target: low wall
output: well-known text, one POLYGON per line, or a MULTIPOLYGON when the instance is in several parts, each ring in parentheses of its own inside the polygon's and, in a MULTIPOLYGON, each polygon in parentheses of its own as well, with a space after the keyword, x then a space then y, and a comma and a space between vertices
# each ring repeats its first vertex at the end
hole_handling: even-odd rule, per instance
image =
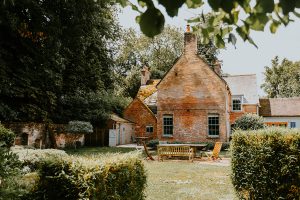
POLYGON ((84 145, 84 134, 79 134, 67 133, 65 124, 55 124, 33 123, 7 123, 3 125, 12 130, 17 136, 15 140, 15 145, 24 145, 33 147, 38 148, 46 148, 55 147, 59 148, 72 147, 76 144, 81 146, 84 145), (55 139, 55 144, 52 143, 55 139))

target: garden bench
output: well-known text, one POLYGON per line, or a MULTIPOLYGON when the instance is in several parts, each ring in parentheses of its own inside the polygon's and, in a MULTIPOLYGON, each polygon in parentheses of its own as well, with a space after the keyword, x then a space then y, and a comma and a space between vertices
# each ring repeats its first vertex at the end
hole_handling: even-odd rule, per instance
POLYGON ((194 150, 190 145, 184 144, 166 144, 164 145, 159 145, 157 146, 158 156, 158 160, 163 160, 163 156, 172 157, 188 157, 190 161, 193 161, 194 154, 194 150))

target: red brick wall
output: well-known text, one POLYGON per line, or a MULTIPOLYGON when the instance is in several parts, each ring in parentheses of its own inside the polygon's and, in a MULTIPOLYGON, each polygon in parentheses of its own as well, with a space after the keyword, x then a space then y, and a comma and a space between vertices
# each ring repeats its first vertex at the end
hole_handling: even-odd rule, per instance
POLYGON ((157 87, 158 89, 158 101, 157 129, 157 133, 159 140, 162 140, 190 142, 221 141, 226 141, 228 132, 226 120, 229 119, 229 97, 225 82, 201 59, 196 55, 193 49, 197 47, 194 40, 190 38, 188 42, 190 42, 187 46, 188 50, 186 50, 184 55, 179 59, 157 87), (219 114, 220 124, 220 134, 218 138, 210 138, 208 135, 208 114, 219 114), (173 114, 174 124, 173 138, 163 137, 163 114, 173 114))
POLYGON ((148 136, 152 138, 156 138, 157 136, 157 122, 156 118, 152 112, 146 106, 142 101, 137 98, 136 97, 126 109, 125 108, 124 114, 124 118, 136 123, 135 128, 135 135, 138 136, 148 136), (154 130, 153 134, 149 135, 147 135, 146 130, 146 126, 148 125, 152 125, 154 130))
POLYGON ((237 119, 243 115, 247 113, 252 113, 257 114, 257 105, 243 105, 242 110, 242 111, 235 112, 231 111, 230 114, 230 124, 234 124, 234 123, 236 120, 237 119))

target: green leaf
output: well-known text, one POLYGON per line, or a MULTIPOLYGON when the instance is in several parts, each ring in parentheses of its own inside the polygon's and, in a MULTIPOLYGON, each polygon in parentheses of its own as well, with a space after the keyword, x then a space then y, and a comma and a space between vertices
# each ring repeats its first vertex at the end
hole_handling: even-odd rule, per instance
POLYGON ((246 41, 248 37, 249 31, 249 27, 248 29, 247 25, 245 25, 243 26, 237 27, 236 30, 237 32, 244 41, 246 41))
POLYGON ((148 8, 140 17, 140 22, 139 22, 141 30, 145 35, 149 37, 153 37, 158 34, 161 33, 164 27, 165 20, 163 14, 158 9, 154 8, 148 8))
POLYGON ((258 47, 251 37, 249 36, 247 36, 247 41, 248 39, 249 43, 253 45, 254 45, 257 49, 258 47))
POLYGON ((235 35, 233 33, 229 33, 228 42, 233 44, 235 47, 237 39, 235 35))
POLYGON ((158 0, 159 3, 164 6, 169 16, 173 17, 178 15, 178 10, 185 2, 185 0, 158 0))
POLYGON ((198 17, 194 18, 192 18, 187 20, 188 23, 191 23, 200 22, 200 18, 198 17))
POLYGON ((273 11, 275 6, 274 1, 275 0, 257 0, 257 3, 255 7, 254 8, 256 13, 272 13, 273 11))
POLYGON ((225 43, 223 39, 220 35, 216 35, 215 40, 216 46, 220 48, 225 48, 225 43))
POLYGON ((188 8, 197 8, 201 7, 204 3, 202 0, 186 0, 186 4, 188 8))
POLYGON ((270 26, 270 31, 271 33, 275 33, 277 30, 277 29, 281 23, 275 20, 274 19, 270 26))
POLYGON ((243 8, 246 13, 250 13, 251 11, 250 0, 237 0, 238 4, 243 8))
POLYGON ((122 7, 126 7, 128 2, 127 0, 117 0, 117 4, 118 2, 122 7))
POLYGON ((295 11, 293 13, 296 17, 300 18, 300 13, 299 13, 295 11))
POLYGON ((266 24, 269 20, 269 18, 264 14, 261 13, 257 14, 253 14, 249 16, 246 20, 246 22, 249 26, 250 24, 250 28, 257 31, 263 31, 266 24))
POLYGON ((225 12, 230 13, 231 13, 231 12, 236 6, 235 1, 233 0, 225 0, 221 1, 221 7, 225 12))
POLYGON ((296 1, 300 1, 298 0, 279 0, 279 5, 282 9, 283 14, 286 15, 290 12, 294 11, 294 10, 296 6, 296 1))
POLYGON ((215 11, 217 11, 221 6, 221 4, 222 0, 208 0, 208 2, 211 8, 215 11))

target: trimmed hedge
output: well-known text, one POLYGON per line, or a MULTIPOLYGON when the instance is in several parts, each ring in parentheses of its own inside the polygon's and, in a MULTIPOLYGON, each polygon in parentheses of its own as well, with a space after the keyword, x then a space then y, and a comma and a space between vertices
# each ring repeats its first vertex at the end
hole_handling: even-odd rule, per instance
POLYGON ((245 131, 237 130, 233 135, 231 146, 232 156, 232 181, 239 199, 300 199, 300 130, 295 129, 273 128, 268 128, 254 131, 245 131))
POLYGON ((234 125, 234 129, 249 130, 256 130, 265 128, 264 121, 263 117, 256 115, 258 114, 246 113, 236 120, 234 125))
POLYGON ((84 157, 68 156, 61 155, 42 157, 38 163, 37 162, 33 163, 38 166, 39 177, 35 187, 24 199, 68 199, 72 200, 79 199, 90 199, 117 200, 121 199, 136 200, 144 199, 144 191, 146 183, 146 179, 145 170, 142 162, 139 158, 140 154, 136 152, 132 153, 122 154, 109 154, 105 156, 84 157))

